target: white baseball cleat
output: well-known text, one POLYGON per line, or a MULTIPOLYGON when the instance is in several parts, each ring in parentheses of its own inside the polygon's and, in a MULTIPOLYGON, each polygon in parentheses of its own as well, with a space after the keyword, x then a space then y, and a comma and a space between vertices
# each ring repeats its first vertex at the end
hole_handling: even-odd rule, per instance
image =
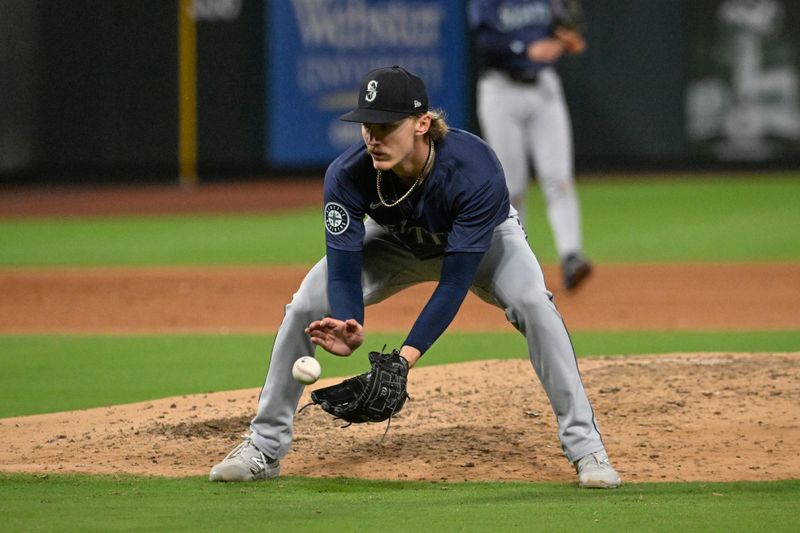
POLYGON ((574 463, 577 472, 579 477, 579 486, 585 488, 618 488, 621 484, 621 480, 618 474, 609 462, 606 452, 601 450, 601 451, 589 454, 583 457, 574 463))
POLYGON ((280 470, 279 461, 271 458, 262 453, 255 445, 250 437, 247 437, 220 462, 210 470, 209 481, 223 481, 227 482, 240 481, 251 481, 271 479, 279 476, 280 470))

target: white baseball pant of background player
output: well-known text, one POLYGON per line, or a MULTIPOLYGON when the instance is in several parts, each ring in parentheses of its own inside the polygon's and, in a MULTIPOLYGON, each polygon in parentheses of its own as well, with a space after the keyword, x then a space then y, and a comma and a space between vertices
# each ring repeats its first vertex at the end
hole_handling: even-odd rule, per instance
POLYGON ((513 81, 506 73, 496 70, 488 70, 482 74, 477 87, 478 116, 484 138, 491 145, 503 166, 512 204, 518 210, 523 226, 527 229, 525 199, 531 175, 531 164, 544 195, 547 208, 547 215, 559 257, 582 251, 582 236, 580 208, 574 181, 572 129, 560 78, 553 67, 541 69, 536 83, 513 81))
MULTIPOLYGON (((568 460, 573 462, 584 456, 604 449, 591 406, 584 389, 571 342, 561 316, 552 301, 552 294, 546 289, 541 269, 512 208, 510 217, 495 229, 491 246, 480 264, 472 289, 482 299, 504 310, 509 321, 526 336, 530 360, 548 396, 557 419, 559 437, 568 460)), ((321 319, 329 312, 326 262, 323 258, 309 272, 289 305, 277 334, 265 383, 260 395, 257 413, 251 424, 253 441, 262 452, 273 459, 281 459, 290 449, 295 412, 304 387, 292 378, 292 366, 299 357, 314 355, 314 347, 304 330, 310 322, 321 319)), ((414 284, 438 280, 442 265, 442 258, 420 261, 399 244, 397 240, 371 219, 367 218, 362 279, 365 305, 375 304, 414 284)))

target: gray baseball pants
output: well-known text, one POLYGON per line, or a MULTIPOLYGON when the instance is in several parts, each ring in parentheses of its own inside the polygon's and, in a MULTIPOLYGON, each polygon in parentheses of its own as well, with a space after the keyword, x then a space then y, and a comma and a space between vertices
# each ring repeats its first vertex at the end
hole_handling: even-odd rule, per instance
POLYGON ((477 89, 478 113, 483 135, 495 151, 504 169, 512 205, 519 211, 521 222, 526 226, 526 199, 532 163, 546 203, 548 221, 552 231, 557 251, 560 257, 583 250, 580 207, 574 180, 572 130, 567 106, 559 76, 553 68, 545 68, 540 73, 538 82, 533 85, 512 81, 507 74, 495 70, 484 73, 479 80, 477 89))
MULTIPOLYGON (((542 271, 512 207, 510 217, 495 229, 491 246, 481 261, 471 290, 485 301, 503 309, 508 320, 526 337, 530 361, 546 392, 558 422, 558 434, 566 457, 571 462, 604 448, 591 405, 586 395, 571 342, 561 316, 552 301, 552 294, 546 289, 542 271)), ((265 384, 260 395, 257 414, 251 422, 252 438, 259 449, 268 456, 279 459, 289 451, 295 414, 304 386, 293 379, 291 370, 296 358, 314 355, 315 347, 304 330, 312 321, 322 319, 329 311, 326 262, 324 258, 312 268, 287 306, 275 340, 265 384)), ((420 261, 400 245, 397 240, 371 219, 367 219, 363 256, 362 284, 365 305, 375 304, 417 283, 439 280, 442 258, 420 261)))

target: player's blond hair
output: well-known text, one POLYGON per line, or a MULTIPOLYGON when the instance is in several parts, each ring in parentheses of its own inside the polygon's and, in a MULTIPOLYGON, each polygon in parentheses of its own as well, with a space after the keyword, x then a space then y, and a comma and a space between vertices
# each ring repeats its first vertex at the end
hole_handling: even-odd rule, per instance
POLYGON ((427 134, 430 139, 434 141, 438 141, 444 138, 448 133, 450 128, 445 119, 445 112, 440 109, 430 109, 427 113, 431 118, 431 123, 427 134))

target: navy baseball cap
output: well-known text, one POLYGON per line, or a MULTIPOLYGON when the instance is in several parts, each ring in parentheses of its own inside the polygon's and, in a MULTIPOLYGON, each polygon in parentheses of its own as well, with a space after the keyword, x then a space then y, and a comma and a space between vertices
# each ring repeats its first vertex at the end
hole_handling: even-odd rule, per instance
POLYGON ((359 93, 358 108, 339 117, 342 121, 379 124, 386 124, 396 122, 408 116, 428 112, 428 98, 426 88, 422 79, 399 66, 395 66, 371 70, 363 79, 359 93))

